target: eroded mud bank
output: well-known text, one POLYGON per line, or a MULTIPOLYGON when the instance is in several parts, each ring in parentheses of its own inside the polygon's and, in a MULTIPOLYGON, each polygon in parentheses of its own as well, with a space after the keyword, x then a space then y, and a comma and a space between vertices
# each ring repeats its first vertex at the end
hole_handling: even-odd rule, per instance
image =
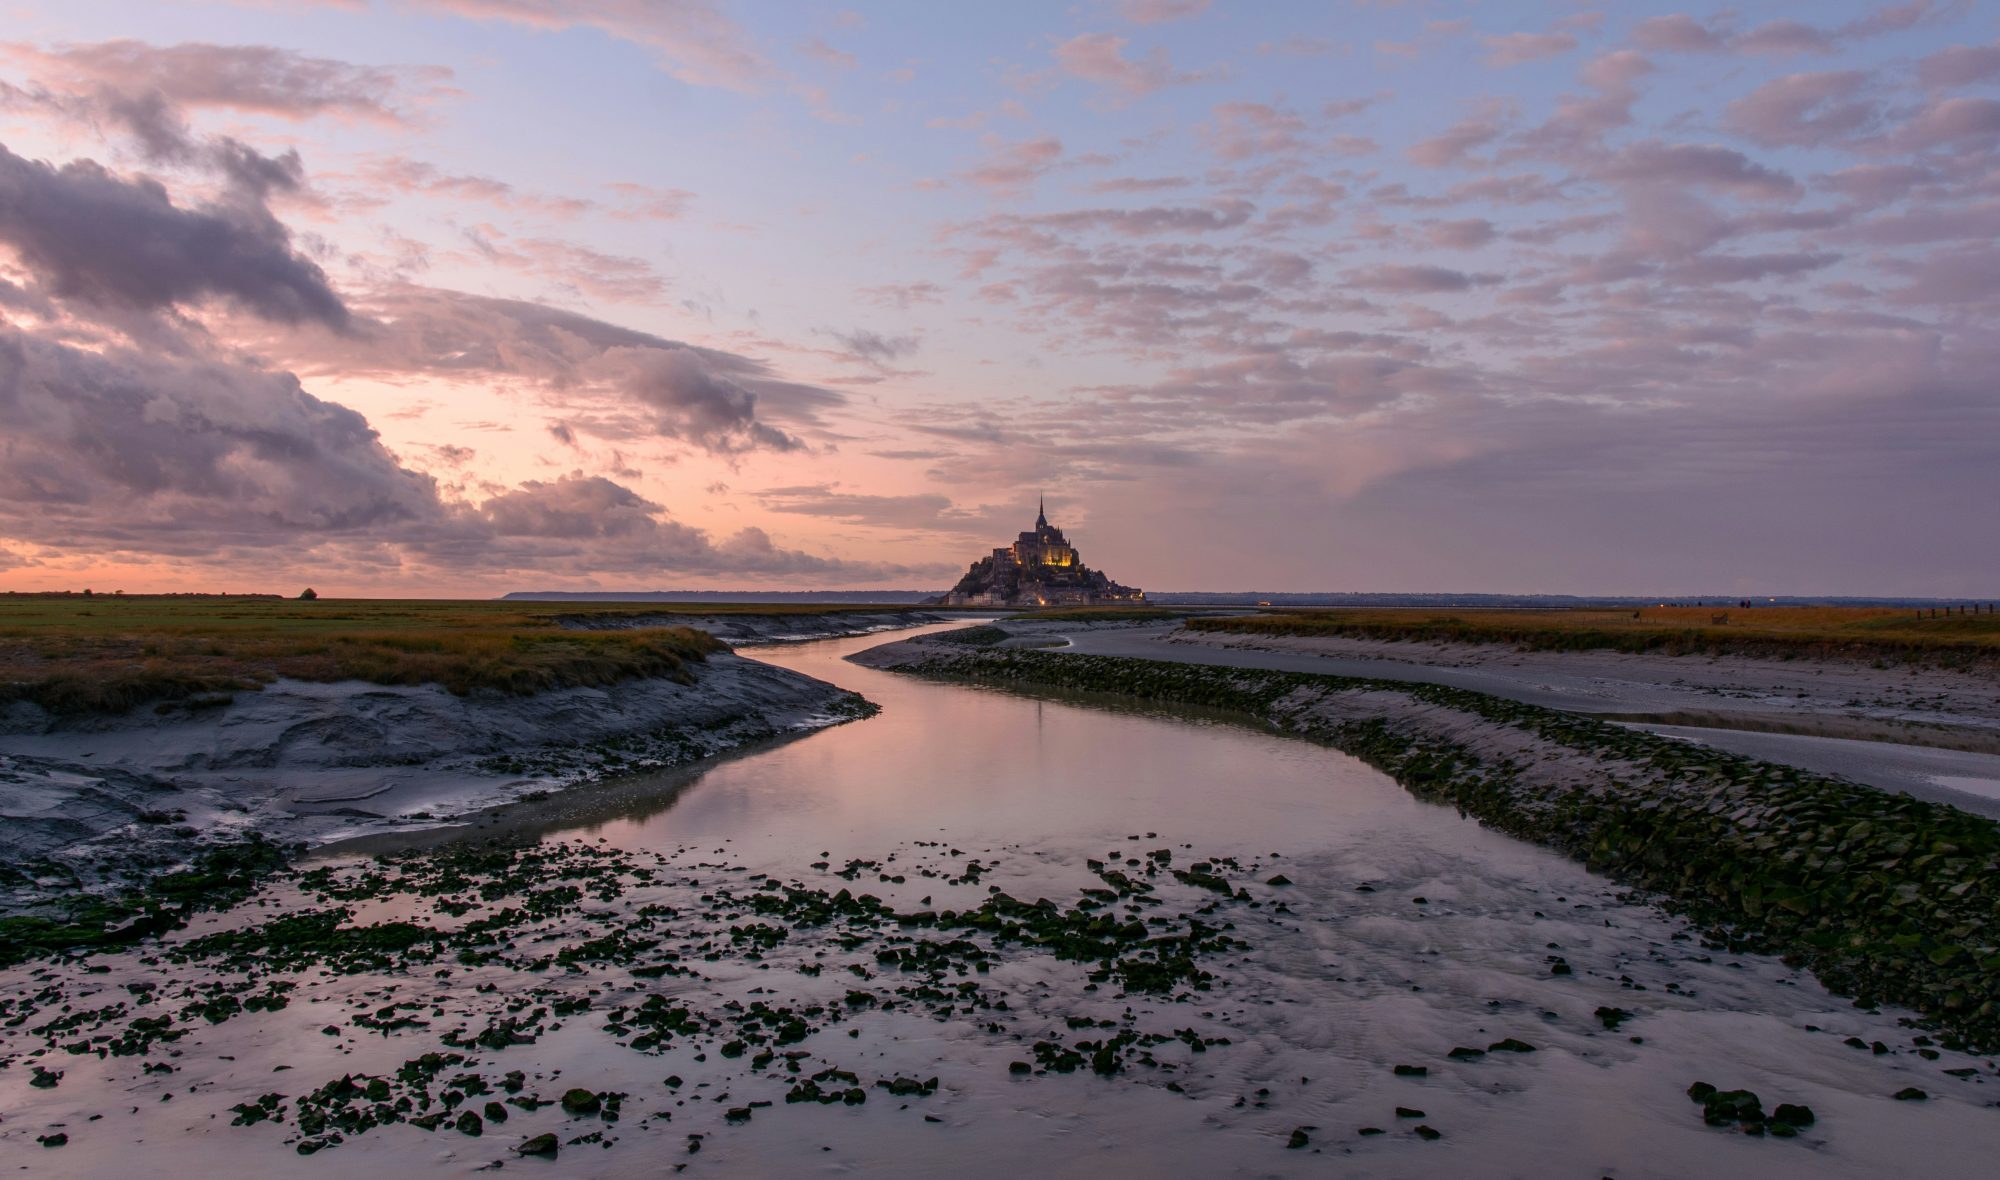
POLYGON ((114 715, 56 716, 19 702, 0 715, 0 855, 13 908, 85 886, 142 878, 151 871, 185 862, 202 847, 256 833, 281 843, 317 843, 367 831, 437 823, 471 810, 613 774, 687 763, 773 736, 865 715, 867 703, 831 684, 733 654, 721 652, 690 668, 689 683, 652 678, 519 695, 484 690, 458 697, 440 688, 284 681, 213 704, 181 702, 114 715))

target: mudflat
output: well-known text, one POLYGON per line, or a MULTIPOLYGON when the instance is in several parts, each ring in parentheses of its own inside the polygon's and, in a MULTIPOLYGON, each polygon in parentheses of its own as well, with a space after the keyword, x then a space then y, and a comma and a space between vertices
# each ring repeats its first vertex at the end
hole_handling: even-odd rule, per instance
POLYGON ((1269 635, 1196 630, 1173 623, 1083 628, 1050 623, 1009 625, 1025 641, 1066 641, 1073 652, 1441 684, 1536 705, 1617 721, 1895 790, 1989 812, 2000 793, 2000 673, 1985 663, 1951 666, 1928 660, 1738 654, 1647 651, 1526 649, 1514 644, 1404 640, 1338 635, 1269 635))

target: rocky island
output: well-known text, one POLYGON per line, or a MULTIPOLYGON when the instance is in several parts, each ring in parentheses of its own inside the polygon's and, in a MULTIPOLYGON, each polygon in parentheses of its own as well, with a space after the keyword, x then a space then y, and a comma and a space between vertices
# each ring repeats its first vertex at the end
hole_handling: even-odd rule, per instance
POLYGON ((995 548, 989 555, 974 562, 957 584, 937 601, 938 605, 1019 607, 1144 602, 1144 591, 1113 582, 1107 575, 1084 565, 1076 548, 1067 539, 1062 530, 1049 523, 1042 503, 1033 529, 1022 531, 1011 545, 995 548))

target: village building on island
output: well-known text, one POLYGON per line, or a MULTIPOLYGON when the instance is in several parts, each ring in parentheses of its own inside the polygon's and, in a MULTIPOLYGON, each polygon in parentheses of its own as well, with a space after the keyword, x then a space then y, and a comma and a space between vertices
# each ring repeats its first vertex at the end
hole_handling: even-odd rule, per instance
POLYGON ((1144 591, 1112 582, 1104 573, 1087 568, 1062 531, 1048 522, 1044 504, 1039 506, 1034 529, 1021 532, 1012 545, 993 549, 991 554, 974 562, 956 586, 935 602, 949 606, 1025 607, 1144 602, 1144 591))

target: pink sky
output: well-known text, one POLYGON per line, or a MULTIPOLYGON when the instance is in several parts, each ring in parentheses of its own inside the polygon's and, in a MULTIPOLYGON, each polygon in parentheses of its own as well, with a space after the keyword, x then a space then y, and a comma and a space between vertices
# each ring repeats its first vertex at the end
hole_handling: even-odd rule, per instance
POLYGON ((1236 4, 1158 0, 1003 5, 731 4, 716 0, 370 0, 12 3, 0 52, 0 587, 483 595, 528 588, 936 588, 1032 520, 1038 493, 1094 566, 1147 589, 1996 596, 2000 571, 2000 11, 1946 0, 1679 8, 1670 4, 1236 4))

